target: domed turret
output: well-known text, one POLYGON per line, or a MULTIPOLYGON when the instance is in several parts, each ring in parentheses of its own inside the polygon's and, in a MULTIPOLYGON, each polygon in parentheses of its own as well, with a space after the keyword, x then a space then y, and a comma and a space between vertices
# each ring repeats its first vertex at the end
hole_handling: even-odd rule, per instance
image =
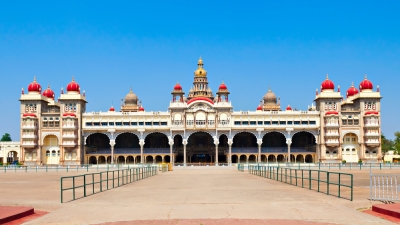
POLYGON ((174 86, 174 90, 177 91, 181 91, 182 90, 182 86, 178 83, 174 86))
POLYGON ((143 112, 144 111, 146 110, 142 107, 144 106, 140 106, 139 111, 143 112))
POLYGON ((34 77, 34 81, 33 82, 29 84, 28 89, 28 93, 38 93, 40 94, 42 90, 41 87, 41 85, 40 84, 36 82, 36 77, 34 77))
POLYGON ((44 91, 42 95, 46 97, 54 100, 55 95, 53 91, 50 89, 50 85, 48 85, 48 88, 44 91))
POLYGON ((290 105, 289 104, 286 108, 286 111, 292 111, 292 109, 290 105))
POLYGON ((328 90, 333 91, 334 89, 334 84, 330 79, 329 81, 328 75, 327 73, 326 78, 322 83, 321 86, 321 92, 328 90))
POLYGON ((131 105, 137 105, 138 99, 138 97, 132 92, 132 88, 131 88, 129 93, 125 96, 124 101, 124 103, 126 106, 131 105))
POLYGON ((277 104, 277 98, 275 94, 274 94, 270 88, 269 88, 268 92, 264 95, 263 100, 264 100, 264 104, 275 104, 273 105, 277 104))
POLYGON ((67 85, 67 93, 74 92, 80 93, 80 88, 79 84, 75 82, 74 77, 72 77, 72 81, 67 85))
POLYGON ((262 111, 263 109, 261 105, 258 105, 257 109, 255 110, 258 111, 262 111))
POLYGON ((115 109, 112 105, 109 110, 110 112, 114 112, 115 110, 115 109))
POLYGON ((223 81, 219 87, 219 90, 227 90, 227 87, 224 83, 223 81))
POLYGON ((354 87, 354 83, 352 83, 351 87, 347 90, 346 95, 347 98, 355 95, 359 93, 358 89, 354 87))
POLYGON ((367 79, 367 78, 366 74, 364 80, 360 83, 359 87, 361 92, 366 91, 364 90, 372 91, 373 87, 373 85, 371 81, 367 79))
POLYGON ((205 71, 203 67, 203 62, 201 56, 200 59, 198 61, 198 68, 194 73, 195 77, 206 77, 207 73, 206 69, 205 71))

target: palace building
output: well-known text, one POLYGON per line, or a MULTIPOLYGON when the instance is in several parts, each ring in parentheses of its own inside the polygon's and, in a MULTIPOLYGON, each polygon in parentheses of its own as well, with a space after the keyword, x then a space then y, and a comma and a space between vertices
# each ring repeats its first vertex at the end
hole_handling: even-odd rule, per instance
POLYGON ((88 112, 86 108, 87 100, 74 78, 56 100, 54 92, 48 87, 42 92, 41 86, 35 79, 28 87, 28 94, 22 88, 20 115, 21 155, 18 159, 26 165, 60 164, 65 165, 119 163, 127 164, 173 162, 177 164, 188 165, 192 163, 228 164, 254 162, 272 163, 281 162, 309 163, 326 162, 356 162, 360 159, 364 162, 380 162, 382 158, 380 140, 381 128, 379 87, 373 91, 373 84, 365 77, 357 88, 353 85, 347 90, 345 99, 341 94, 339 86, 336 90, 334 84, 327 75, 313 99, 316 104, 303 111, 295 110, 288 106, 282 108, 279 100, 272 90, 268 89, 261 104, 253 111, 234 111, 227 85, 223 83, 219 85, 218 91, 214 94, 207 81, 207 72, 200 57, 195 71, 193 84, 186 96, 182 85, 176 84, 172 89, 172 98, 167 111, 147 112, 132 89, 125 97, 119 111, 112 107, 106 112, 88 112))

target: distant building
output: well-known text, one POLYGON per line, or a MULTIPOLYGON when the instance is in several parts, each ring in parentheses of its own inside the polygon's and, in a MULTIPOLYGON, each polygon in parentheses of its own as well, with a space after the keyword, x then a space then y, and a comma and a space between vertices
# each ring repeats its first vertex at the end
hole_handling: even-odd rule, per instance
POLYGON ((396 154, 393 153, 396 151, 392 150, 390 151, 389 151, 385 154, 384 158, 384 162, 399 163, 400 161, 400 155, 396 154))
MULTIPOLYGON (((115 163, 143 163, 174 162, 183 164, 198 163, 281 162, 340 162, 344 159, 348 162, 357 162, 360 158, 365 162, 379 162, 382 158, 380 143, 380 102, 381 96, 378 89, 374 92, 372 82, 365 77, 357 88, 353 85, 346 91, 346 98, 342 97, 339 89, 335 90, 334 84, 327 76, 316 93, 314 105, 303 111, 294 110, 289 106, 281 110, 280 100, 269 87, 256 111, 234 111, 229 96, 228 86, 222 82, 214 96, 207 80, 207 72, 204 68, 202 59, 198 59, 198 67, 194 73, 194 82, 186 97, 181 84, 176 84, 171 92, 172 98, 168 111, 147 112, 135 93, 131 89, 123 100, 119 112, 113 106, 106 112, 87 112, 85 93, 81 93, 80 85, 73 80, 67 86, 65 94, 62 89, 59 99, 55 99, 55 94, 49 87, 42 92, 40 84, 35 80, 28 86, 28 93, 21 92, 21 159, 26 165, 49 164, 58 164, 71 165, 88 163, 92 164, 115 163)), ((303 90, 290 90, 293 94, 303 90)), ((252 90, 244 90, 243 94, 252 90)))
POLYGON ((20 142, 6 141, 4 142, 0 142, 0 162, 4 163, 2 164, 4 165, 8 163, 12 163, 18 161, 21 154, 20 155, 21 149, 20 142))

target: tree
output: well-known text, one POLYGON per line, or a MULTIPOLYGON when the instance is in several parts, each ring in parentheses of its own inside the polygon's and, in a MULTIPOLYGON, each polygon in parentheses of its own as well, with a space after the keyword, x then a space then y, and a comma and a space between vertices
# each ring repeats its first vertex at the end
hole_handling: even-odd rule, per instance
POLYGON ((396 154, 398 154, 400 150, 400 132, 395 132, 395 138, 393 142, 393 146, 395 150, 396 154))
POLYGON ((393 149, 393 141, 388 139, 387 140, 383 133, 382 135, 381 133, 381 143, 382 153, 382 157, 386 155, 385 154, 389 151, 393 149))
POLYGON ((10 138, 10 134, 6 133, 2 136, 1 141, 1 142, 8 141, 12 141, 11 136, 10 138))

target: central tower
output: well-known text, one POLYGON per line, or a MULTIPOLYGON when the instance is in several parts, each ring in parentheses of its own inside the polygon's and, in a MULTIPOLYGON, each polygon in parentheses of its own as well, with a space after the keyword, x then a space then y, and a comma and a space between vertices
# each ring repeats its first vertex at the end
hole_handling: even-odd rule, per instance
POLYGON ((209 100, 214 100, 214 97, 211 90, 208 85, 207 76, 207 72, 203 67, 203 62, 201 58, 198 61, 198 67, 196 71, 194 71, 194 81, 193 85, 195 85, 189 91, 187 99, 189 100, 193 98, 200 97, 205 97, 211 99, 209 100))

